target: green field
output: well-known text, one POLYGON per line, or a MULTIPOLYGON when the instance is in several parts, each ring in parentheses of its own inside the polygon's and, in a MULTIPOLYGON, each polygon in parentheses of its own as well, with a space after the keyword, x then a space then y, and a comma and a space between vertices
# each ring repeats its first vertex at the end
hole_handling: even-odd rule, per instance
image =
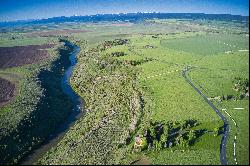
MULTIPOLYGON (((11 39, 11 40, 7 38, 2 38, 4 39, 0 40, 0 46, 3 47, 21 46, 32 45, 40 45, 48 43, 50 39, 49 38, 39 37, 35 37, 29 38, 25 37, 23 38, 11 39)), ((55 39, 54 41, 56 41, 55 39)))
MULTIPOLYGON (((185 80, 182 73, 187 66, 191 67, 189 75, 192 81, 216 106, 228 120, 230 129, 227 147, 227 156, 228 164, 236 164, 234 160, 234 138, 237 133, 236 152, 237 164, 249 164, 249 124, 249 98, 247 94, 249 86, 249 51, 248 28, 238 23, 221 21, 172 19, 153 19, 137 23, 108 22, 50 25, 40 28, 44 30, 67 29, 76 29, 87 30, 87 32, 71 34, 67 39, 79 46, 81 50, 77 57, 78 61, 70 81, 75 92, 81 96, 85 103, 85 115, 78 120, 67 132, 61 141, 38 160, 35 164, 130 164, 144 162, 148 164, 188 164, 203 165, 210 164, 215 165, 220 164, 220 146, 223 133, 223 122, 211 107, 205 101, 185 80), (137 147, 135 143, 136 136, 142 138, 142 145, 137 147), (238 110, 234 108, 243 108, 238 110)), ((27 66, 0 71, 0 76, 18 83, 18 90, 17 101, 27 94, 41 95, 39 85, 35 84, 36 77, 30 77, 33 66, 27 66), (19 80, 8 77, 8 73, 15 73, 23 77, 19 80), (26 90, 32 82, 38 90, 31 92, 26 90), (31 81, 25 82, 26 78, 35 79, 31 81)), ((21 34, 13 32, 12 36, 17 36, 17 40, 3 34, 0 46, 10 46, 36 44, 41 44, 55 41, 57 37, 38 37, 30 39, 22 36, 34 31, 35 26, 23 30, 21 34)), ((23 116, 15 115, 14 108, 16 104, 10 103, 0 109, 0 118, 7 117, 9 111, 13 117, 16 125, 28 115, 29 110, 23 110, 23 116)), ((60 115, 57 103, 52 119, 60 115)), ((34 111, 33 106, 39 101, 30 100, 35 104, 25 103, 34 111)), ((13 157, 14 161, 9 163, 16 163, 21 157, 13 157)), ((42 66, 34 66, 38 72, 42 66)), ((56 81, 59 81, 59 75, 56 75, 56 81)))
POLYGON ((249 50, 247 42, 246 42, 249 38, 244 35, 224 34, 209 34, 205 35, 197 35, 196 37, 184 38, 180 39, 164 40, 160 43, 163 45, 168 48, 189 53, 193 53, 193 54, 206 56, 207 55, 215 55, 220 53, 224 53, 228 51, 249 50))
MULTIPOLYGON (((129 164, 142 158, 147 158, 147 160, 153 164, 220 164, 220 147, 221 135, 216 135, 216 129, 221 128, 223 123, 213 110, 185 81, 182 76, 182 71, 186 65, 195 67, 190 73, 191 78, 201 89, 209 97, 214 97, 224 94, 238 95, 232 88, 232 80, 236 77, 243 77, 248 79, 247 61, 249 57, 247 52, 242 52, 237 50, 248 50, 248 39, 245 34, 237 34, 226 32, 217 33, 205 32, 183 32, 177 30, 178 33, 163 35, 165 34, 147 34, 147 26, 142 31, 146 34, 135 34, 140 25, 133 25, 126 29, 106 26, 101 24, 99 25, 91 25, 95 31, 82 36, 78 33, 75 37, 87 40, 89 44, 87 48, 95 48, 99 44, 106 40, 113 40, 119 38, 125 38, 129 40, 128 44, 120 45, 115 45, 102 51, 97 51, 91 55, 95 58, 95 62, 90 61, 83 58, 84 62, 79 58, 79 65, 75 71, 76 76, 72 78, 72 83, 76 90, 86 101, 88 112, 87 119, 78 122, 58 146, 52 150, 38 162, 42 164, 52 163, 56 164, 60 163, 61 156, 68 156, 63 164, 75 164, 82 161, 98 164, 105 163, 113 164, 122 163, 129 164), (125 144, 119 144, 120 148, 116 149, 114 143, 109 144, 109 146, 99 147, 99 143, 106 142, 110 142, 110 138, 116 140, 116 138, 108 134, 101 137, 102 141, 96 143, 97 148, 93 148, 90 153, 84 153, 85 145, 72 141, 85 138, 80 138, 78 132, 82 133, 91 132, 93 128, 85 127, 85 123, 90 123, 86 120, 95 118, 94 122, 102 122, 101 118, 106 116, 103 111, 98 110, 108 110, 112 108, 111 101, 115 101, 112 96, 110 91, 115 91, 117 95, 125 99, 129 98, 130 89, 126 95, 116 85, 116 78, 119 79, 121 75, 124 76, 132 69, 135 73, 136 77, 132 78, 144 99, 144 103, 141 107, 142 111, 137 111, 136 116, 138 119, 135 130, 131 132, 130 141, 125 144), (157 148, 157 144, 154 144, 153 150, 148 149, 136 153, 133 149, 135 135, 142 135, 146 128, 150 128, 150 122, 156 122, 166 124, 173 122, 182 124, 186 120, 194 120, 198 122, 198 126, 191 128, 192 131, 204 130, 209 131, 199 136, 194 145, 188 146, 177 145, 170 149, 166 148, 157 148), (113 149, 109 151, 111 158, 106 156, 106 158, 98 157, 101 153, 91 157, 89 155, 98 152, 102 152, 104 147, 113 149), (130 70, 122 74, 116 72, 119 61, 126 66, 130 65, 130 70), (100 77, 100 83, 91 85, 87 80, 92 80, 100 77), (72 153, 68 154, 68 150, 73 143, 76 149, 72 153), (107 66, 114 66, 107 75, 107 66), (98 31, 105 27, 105 35, 98 31), (105 66, 97 70, 102 63, 105 66), (106 86, 106 81, 112 83, 106 86), (118 64, 113 64, 113 61, 117 61, 118 64), (92 90, 94 94, 88 95, 92 90), (108 78, 102 81, 102 77, 108 78), (111 59, 111 62, 104 62, 111 59), (106 88, 96 88, 105 86, 106 88), (97 45, 96 41, 100 41, 97 45), (109 100, 108 104, 105 100, 109 100), (118 161, 122 158, 121 162, 118 161)), ((247 150, 241 150, 242 145, 248 146, 248 142, 244 139, 247 135, 242 133, 237 142, 238 163, 244 164, 248 163, 247 150)), ((227 151, 229 163, 234 164, 232 148, 233 146, 233 137, 230 135, 227 151)), ((245 118, 238 122, 245 134, 247 126, 245 118)), ((117 103, 117 107, 122 107, 120 113, 125 113, 126 106, 121 103, 117 103)), ((161 31, 167 31, 162 24, 149 25, 156 29, 162 25, 161 31)), ((124 117, 121 123, 125 126, 131 124, 131 121, 125 121, 124 117)), ((236 132, 230 119, 231 133, 236 132)), ((92 149, 92 144, 87 140, 84 142, 92 149)), ((178 21, 170 21, 169 24, 178 25, 178 21)), ((248 99, 244 99, 244 107, 246 109, 248 99)), ((194 25, 201 30, 205 28, 194 25)), ((238 115, 230 114, 236 119, 238 115)), ((130 86, 128 81, 124 87, 130 86)), ((248 117, 248 111, 244 110, 244 111, 248 117)), ((87 52, 85 56, 91 54, 87 52)), ((130 119, 134 117, 130 115, 130 119)))

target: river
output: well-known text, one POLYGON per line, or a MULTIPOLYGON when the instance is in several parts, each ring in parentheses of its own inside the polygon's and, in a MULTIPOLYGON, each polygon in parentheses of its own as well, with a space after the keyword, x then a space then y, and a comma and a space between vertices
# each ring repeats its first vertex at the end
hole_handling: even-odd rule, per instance
POLYGON ((47 138, 45 142, 41 144, 38 148, 34 149, 27 157, 25 157, 21 163, 23 165, 30 165, 35 163, 48 151, 53 147, 55 147, 57 144, 63 137, 69 129, 81 116, 82 118, 83 112, 81 111, 81 107, 83 107, 83 102, 80 97, 74 91, 70 85, 70 78, 72 74, 74 68, 77 62, 77 58, 76 57, 79 52, 80 52, 80 48, 77 46, 67 41, 65 41, 65 46, 72 46, 74 47, 73 51, 69 54, 69 59, 71 63, 71 64, 67 69, 65 72, 61 81, 61 86, 62 90, 71 100, 74 106, 73 110, 64 122, 58 126, 58 128, 47 138))

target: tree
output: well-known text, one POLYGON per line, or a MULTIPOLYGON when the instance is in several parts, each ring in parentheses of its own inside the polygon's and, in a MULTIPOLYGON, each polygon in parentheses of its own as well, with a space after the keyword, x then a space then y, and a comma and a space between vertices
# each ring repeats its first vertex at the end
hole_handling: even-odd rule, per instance
POLYGON ((196 137, 195 131, 194 130, 190 130, 188 134, 188 144, 191 145, 194 141, 196 137))
POLYGON ((167 136, 164 132, 161 136, 160 141, 161 146, 164 147, 166 146, 167 138, 167 136))
POLYGON ((196 138, 196 136, 194 130, 190 130, 188 134, 188 140, 190 141, 196 138))
POLYGON ((161 150, 162 146, 161 147, 161 142, 156 140, 154 140, 154 145, 156 150, 161 150))
POLYGON ((215 128, 214 129, 214 136, 217 136, 219 133, 219 128, 217 127, 215 128))
POLYGON ((182 137, 180 137, 179 142, 180 142, 180 146, 183 147, 187 147, 188 145, 186 140, 182 137))

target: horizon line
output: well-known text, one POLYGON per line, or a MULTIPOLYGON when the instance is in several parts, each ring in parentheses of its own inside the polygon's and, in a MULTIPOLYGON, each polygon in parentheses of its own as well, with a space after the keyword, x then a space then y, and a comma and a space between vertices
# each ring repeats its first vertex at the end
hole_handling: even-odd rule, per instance
POLYGON ((75 14, 70 16, 65 16, 65 15, 50 17, 44 18, 22 19, 14 20, 4 21, 0 21, 0 23, 9 23, 14 22, 27 21, 44 20, 53 18, 62 17, 85 17, 89 16, 104 15, 111 15, 128 14, 145 13, 149 13, 154 14, 152 13, 169 14, 197 14, 214 15, 227 15, 236 16, 249 17, 249 15, 232 14, 228 13, 205 13, 201 12, 200 14, 200 12, 188 13, 182 12, 184 13, 180 12, 169 12, 171 13, 165 12, 167 13, 163 12, 158 12, 154 11, 156 12, 130 12, 126 13, 128 12, 120 13, 100 13, 89 15, 79 15, 75 14))

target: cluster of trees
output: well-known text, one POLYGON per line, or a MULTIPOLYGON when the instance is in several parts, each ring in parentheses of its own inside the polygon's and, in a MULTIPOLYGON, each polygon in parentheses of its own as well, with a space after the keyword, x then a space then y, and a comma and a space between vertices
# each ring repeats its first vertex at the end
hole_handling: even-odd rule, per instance
POLYGON ((232 95, 222 95, 221 100, 230 100, 236 98, 232 95))
POLYGON ((125 56, 125 53, 123 52, 113 52, 112 51, 111 56, 116 57, 125 56))
POLYGON ((123 63, 128 64, 134 66, 140 65, 147 62, 152 61, 153 61, 153 58, 146 58, 148 57, 138 60, 124 60, 123 63))
POLYGON ((245 78, 235 77, 235 79, 233 81, 233 89, 238 92, 236 95, 229 94, 225 95, 220 96, 221 100, 241 100, 247 97, 249 97, 249 80, 245 78))
POLYGON ((236 77, 233 82, 234 82, 234 86, 233 89, 239 92, 239 98, 241 99, 245 97, 248 97, 249 95, 249 80, 245 78, 236 77))
POLYGON ((169 123, 153 122, 155 123, 150 122, 149 126, 145 129, 143 134, 138 135, 143 141, 143 146, 139 147, 142 151, 145 150, 160 150, 164 148, 171 148, 175 146, 178 146, 183 148, 188 147, 193 145, 201 135, 203 135, 206 130, 196 130, 191 128, 198 126, 199 125, 197 121, 195 120, 187 120, 183 122, 167 122, 169 123))
POLYGON ((129 41, 128 39, 117 39, 110 41, 106 41, 102 44, 97 47, 99 49, 102 51, 106 49, 110 48, 114 46, 127 44, 129 41))

